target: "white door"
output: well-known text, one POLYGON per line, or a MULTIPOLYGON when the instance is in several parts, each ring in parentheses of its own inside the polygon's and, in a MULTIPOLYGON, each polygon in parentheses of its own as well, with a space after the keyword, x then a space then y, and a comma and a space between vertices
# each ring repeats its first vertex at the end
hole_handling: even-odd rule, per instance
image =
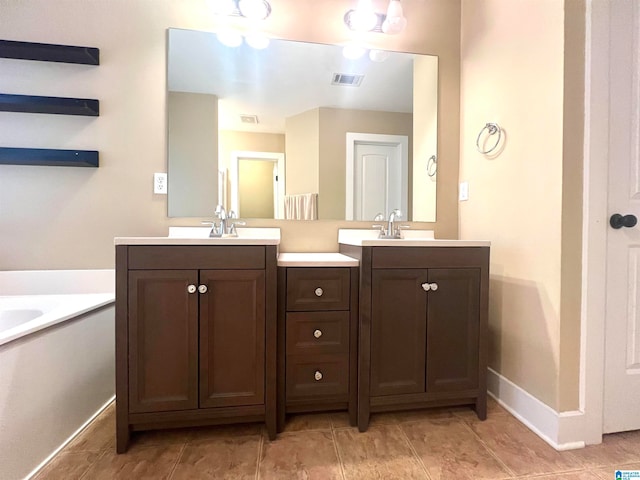
POLYGON ((610 47, 610 108, 608 215, 620 214, 623 218, 617 217, 620 228, 609 227, 607 237, 607 276, 605 354, 605 367, 603 429, 604 433, 640 429, 640 225, 632 226, 634 216, 640 219, 640 3, 636 0, 619 0, 611 2, 610 47))
POLYGON ((359 138, 350 138, 348 133, 347 138, 347 185, 346 220, 372 221, 377 214, 383 214, 386 219, 394 209, 400 209, 403 213, 405 220, 407 214, 408 192, 407 172, 408 168, 407 137, 382 135, 363 135, 359 138))

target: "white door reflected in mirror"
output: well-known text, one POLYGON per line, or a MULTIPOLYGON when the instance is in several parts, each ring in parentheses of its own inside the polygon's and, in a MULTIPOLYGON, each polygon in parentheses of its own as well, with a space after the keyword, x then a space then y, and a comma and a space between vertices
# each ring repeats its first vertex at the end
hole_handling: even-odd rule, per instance
POLYGON ((386 219, 393 210, 398 209, 404 212, 408 211, 408 136, 347 133, 346 209, 345 216, 346 220, 354 220, 373 221, 380 212, 386 219))

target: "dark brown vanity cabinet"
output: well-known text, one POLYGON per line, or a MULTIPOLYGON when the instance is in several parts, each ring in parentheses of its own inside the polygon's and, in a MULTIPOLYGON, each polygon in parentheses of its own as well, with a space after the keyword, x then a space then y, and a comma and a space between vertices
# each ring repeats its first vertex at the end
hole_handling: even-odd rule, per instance
POLYGON ((358 269, 349 267, 284 267, 278 269, 279 307, 279 409, 278 428, 283 429, 286 413, 294 413, 339 410, 348 410, 352 424, 356 424, 357 378, 357 308, 358 269))
POLYGON ((487 323, 489 247, 356 247, 343 245, 340 250, 361 260, 360 307, 360 326, 358 424, 361 431, 367 430, 370 413, 423 407, 472 404, 480 419, 486 418, 487 323))
POLYGON ((251 421, 265 421, 271 438, 275 438, 276 420, 275 362, 276 338, 276 257, 275 246, 158 246, 118 245, 116 249, 117 272, 116 319, 116 403, 118 452, 126 452, 130 431, 171 427, 251 421))

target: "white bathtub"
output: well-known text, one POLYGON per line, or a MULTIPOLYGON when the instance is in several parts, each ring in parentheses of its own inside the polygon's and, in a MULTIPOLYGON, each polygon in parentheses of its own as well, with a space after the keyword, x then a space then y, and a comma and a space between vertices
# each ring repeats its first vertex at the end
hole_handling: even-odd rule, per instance
POLYGON ((44 271, 0 272, 0 479, 8 480, 28 478, 79 431, 96 414, 114 398, 114 275, 112 270, 80 270, 76 271, 44 271))
POLYGON ((0 345, 63 322, 106 305, 113 304, 115 296, 111 293, 96 293, 90 294, 38 295, 22 295, 0 296, 0 345))

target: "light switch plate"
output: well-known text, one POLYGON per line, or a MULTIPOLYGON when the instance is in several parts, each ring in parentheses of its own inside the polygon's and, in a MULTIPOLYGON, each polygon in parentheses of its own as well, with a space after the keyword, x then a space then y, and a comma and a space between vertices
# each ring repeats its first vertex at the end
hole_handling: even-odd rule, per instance
POLYGON ((467 181, 466 181, 459 183, 459 201, 467 201, 469 198, 469 185, 467 181))
POLYGON ((167 173, 154 173, 154 194, 167 194, 167 173))

